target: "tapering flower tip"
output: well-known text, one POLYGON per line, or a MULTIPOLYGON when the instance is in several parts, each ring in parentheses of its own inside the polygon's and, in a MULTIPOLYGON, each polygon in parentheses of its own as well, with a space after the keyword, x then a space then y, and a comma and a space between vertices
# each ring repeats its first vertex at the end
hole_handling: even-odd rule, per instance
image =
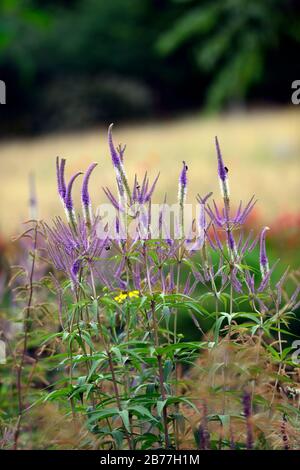
POLYGON ((84 176, 82 187, 81 196, 83 207, 88 207, 90 204, 90 198, 88 190, 88 186, 90 177, 92 172, 95 168, 97 165, 97 163, 92 163, 87 170, 84 176))
POLYGON ((57 180, 58 192, 63 202, 65 198, 66 194, 66 189, 65 176, 64 176, 66 160, 65 159, 61 159, 61 161, 58 156, 56 159, 56 168, 57 180))
POLYGON ((260 267, 262 276, 264 277, 268 274, 269 270, 269 264, 267 255, 266 250, 266 242, 265 244, 266 237, 266 233, 269 229, 269 227, 265 226, 261 232, 260 239, 260 267))
POLYGON ((188 168, 185 162, 186 161, 183 161, 183 165, 179 178, 178 197, 179 203, 182 205, 184 202, 186 196, 187 188, 187 174, 188 168))
POLYGON ((110 124, 108 131, 108 139, 109 147, 111 155, 112 160, 114 167, 119 169, 121 165, 121 160, 120 156, 115 147, 113 142, 112 133, 113 124, 114 123, 110 124))
POLYGON ((187 172, 188 168, 184 160, 183 163, 183 167, 180 176, 180 183, 183 188, 186 188, 187 184, 187 172))
POLYGON ((69 211, 71 211, 75 208, 73 207, 72 192, 72 188, 76 178, 82 174, 83 174, 82 172, 78 172, 72 176, 69 182, 67 187, 65 199, 64 200, 66 209, 69 211))
POLYGON ((85 174, 83 181, 81 195, 83 213, 84 219, 88 227, 92 227, 91 226, 93 220, 93 217, 90 198, 89 194, 88 187, 90 176, 92 172, 97 165, 97 163, 94 163, 90 165, 85 174))
POLYGON ((227 177, 227 173, 226 168, 223 161, 222 155, 220 149, 219 142, 217 137, 216 135, 215 140, 217 153, 218 165, 218 173, 221 180, 224 181, 227 177))
POLYGON ((229 193, 228 174, 227 176, 228 170, 224 164, 217 136, 215 138, 216 149, 217 153, 218 167, 218 173, 220 182, 220 186, 222 197, 225 199, 229 199, 229 193))
POLYGON ((120 198, 122 202, 123 206, 125 206, 126 194, 128 197, 131 201, 131 194, 128 183, 125 171, 122 163, 124 150, 121 150, 121 154, 117 151, 114 145, 112 135, 112 130, 113 124, 110 124, 108 131, 108 137, 109 147, 114 168, 115 168, 118 188, 120 198))

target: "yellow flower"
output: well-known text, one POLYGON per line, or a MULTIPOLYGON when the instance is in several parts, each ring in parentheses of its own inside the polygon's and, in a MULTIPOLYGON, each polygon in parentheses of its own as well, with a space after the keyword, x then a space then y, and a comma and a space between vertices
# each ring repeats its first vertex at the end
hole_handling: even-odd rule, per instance
POLYGON ((135 290, 131 291, 128 293, 129 298, 138 298, 139 296, 139 291, 135 290))
POLYGON ((128 298, 132 299, 133 298, 138 298, 139 296, 139 292, 138 290, 134 290, 127 293, 122 292, 117 296, 113 299, 119 303, 121 303, 128 298))
POLYGON ((127 294, 125 293, 120 293, 119 295, 114 298, 114 300, 115 300, 119 303, 120 303, 126 299, 127 298, 127 294))

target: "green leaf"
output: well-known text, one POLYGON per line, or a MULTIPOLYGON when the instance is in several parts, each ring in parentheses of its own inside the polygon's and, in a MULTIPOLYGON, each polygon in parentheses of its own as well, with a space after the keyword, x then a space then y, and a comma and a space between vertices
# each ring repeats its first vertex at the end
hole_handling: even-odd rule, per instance
POLYGON ((157 404, 157 410, 158 416, 162 417, 162 412, 167 402, 167 399, 163 401, 158 401, 157 404))
POLYGON ((217 343, 220 335, 220 331, 222 324, 225 319, 225 316, 220 316, 215 323, 214 334, 214 342, 217 343))
POLYGON ((97 410, 93 411, 90 412, 90 416, 88 422, 91 423, 95 422, 99 420, 105 419, 111 417, 119 415, 119 409, 117 408, 105 408, 105 409, 98 411, 97 410))
POLYGON ((87 378, 87 380, 88 382, 96 371, 99 366, 100 366, 103 361, 103 358, 101 358, 95 361, 93 361, 93 363, 90 369, 89 374, 87 378))
POLYGON ((90 334, 86 331, 82 331, 81 334, 81 336, 91 349, 92 351, 96 351, 95 350, 90 334))
POLYGON ((156 419, 147 408, 142 405, 130 405, 128 408, 129 411, 133 413, 131 414, 136 414, 144 418, 149 418, 150 421, 155 420, 153 421, 157 421, 156 419))
POLYGON ((130 427, 129 414, 128 410, 122 410, 118 412, 120 413, 119 414, 127 431, 130 433, 131 431, 130 427))
POLYGON ((58 398, 67 397, 69 398, 69 395, 71 390, 70 386, 59 390, 55 390, 51 392, 45 397, 44 401, 53 401, 58 398))
POLYGON ((179 402, 184 403, 188 405, 197 413, 199 413, 199 411, 195 404, 191 402, 192 401, 185 397, 169 397, 166 401, 168 406, 170 404, 181 403, 179 402))
POLYGON ((120 363, 123 363, 122 356, 122 355, 119 348, 115 346, 114 345, 111 349, 111 352, 115 354, 117 358, 120 363))

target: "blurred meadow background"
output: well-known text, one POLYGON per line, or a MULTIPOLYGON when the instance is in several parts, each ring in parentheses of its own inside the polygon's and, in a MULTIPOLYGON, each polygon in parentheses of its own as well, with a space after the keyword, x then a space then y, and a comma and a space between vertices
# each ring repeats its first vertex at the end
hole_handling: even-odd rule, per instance
POLYGON ((88 0, 67 1, 3 0, 0 6, 0 78, 6 82, 7 104, 0 108, 1 163, 0 186, 0 230, 4 241, 20 230, 20 223, 28 218, 29 173, 35 176, 40 218, 47 219, 61 211, 55 188, 55 159, 57 155, 68 159, 68 172, 86 168, 90 162, 97 161, 99 165, 92 183, 95 204, 106 201, 101 186, 112 183, 113 174, 109 162, 106 133, 109 123, 114 121, 116 140, 127 144, 126 162, 129 174, 148 172, 152 176, 161 171, 157 195, 163 197, 166 192, 171 203, 176 200, 177 176, 183 159, 190 167, 188 202, 194 202, 196 194, 211 191, 218 194, 213 136, 218 135, 230 173, 232 196, 236 203, 255 194, 259 201, 250 222, 259 226, 266 223, 272 226, 274 240, 278 231, 286 233, 294 250, 299 228, 299 192, 300 116, 299 107, 291 104, 292 82, 299 77, 299 60, 300 26, 299 3, 292 0, 247 1, 243 0, 208 1, 186 0, 115 0, 111 2, 88 0))
POLYGON ((176 199, 177 177, 183 158, 188 163, 190 184, 188 202, 194 202, 196 194, 211 191, 218 194, 214 144, 214 136, 218 135, 229 168, 233 200, 247 199, 254 193, 259 200, 250 223, 260 226, 266 223, 271 226, 274 241, 280 231, 282 240, 286 235, 292 249, 296 252, 299 229, 299 195, 300 116, 299 107, 291 104, 292 82, 300 76, 299 60, 300 28, 299 2, 292 0, 247 1, 243 0, 206 1, 190 0, 117 0, 111 2, 91 0, 65 1, 3 0, 0 6, 0 78, 6 82, 7 104, 0 108, 1 163, 0 184, 0 228, 3 240, 7 240, 20 229, 20 223, 28 217, 29 173, 35 174, 40 218, 46 219, 61 212, 55 188, 55 159, 57 155, 68 159, 68 172, 83 169, 92 161, 98 162, 99 166, 92 182, 95 204, 105 201, 101 186, 111 183, 113 175, 109 162, 106 133, 109 123, 114 121, 116 140, 127 144, 126 162, 129 173, 148 171, 152 176, 161 171, 157 194, 163 196, 167 192, 170 203, 176 199))

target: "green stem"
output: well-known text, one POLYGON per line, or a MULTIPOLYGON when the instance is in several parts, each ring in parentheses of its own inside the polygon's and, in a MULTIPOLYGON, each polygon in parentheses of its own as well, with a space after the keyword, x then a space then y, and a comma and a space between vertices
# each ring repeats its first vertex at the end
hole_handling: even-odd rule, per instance
MULTIPOLYGON (((99 306, 97 301, 97 316, 98 320, 99 334, 103 344, 105 351, 107 355, 110 372, 111 374, 115 397, 117 405, 119 411, 123 411, 116 377, 113 362, 112 356, 110 350, 109 345, 106 340, 101 321, 100 316, 99 306)), ((124 430, 129 449, 132 450, 134 449, 134 445, 130 434, 124 425, 124 430)), ((96 291, 93 272, 91 268, 91 281, 94 299, 97 299, 96 291)))
MULTIPOLYGON (((166 396, 164 384, 162 357, 159 353, 157 356, 160 391, 163 402, 166 400, 166 396)), ((163 409, 163 418, 164 436, 166 449, 170 448, 170 442, 168 430, 168 415, 167 406, 165 405, 163 409)), ((159 346, 158 331, 158 327, 155 310, 155 302, 153 299, 151 302, 151 306, 153 325, 155 347, 158 348, 159 346)))

